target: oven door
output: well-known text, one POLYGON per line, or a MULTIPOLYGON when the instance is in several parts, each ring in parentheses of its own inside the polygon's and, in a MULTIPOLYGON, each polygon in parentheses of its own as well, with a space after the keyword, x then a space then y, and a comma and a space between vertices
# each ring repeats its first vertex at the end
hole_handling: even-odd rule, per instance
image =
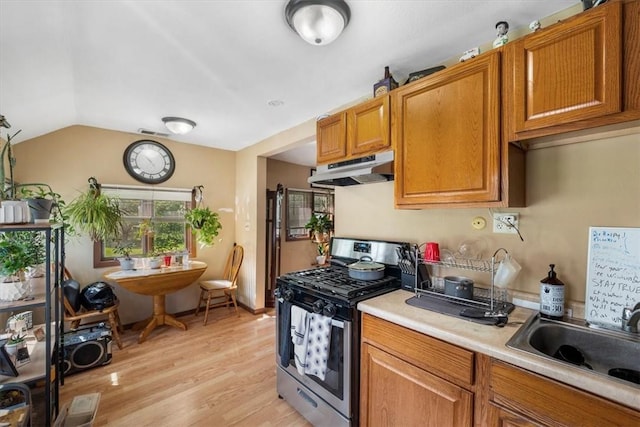
POLYGON ((351 395, 350 370, 352 321, 333 318, 331 322, 331 333, 329 355, 327 370, 324 381, 314 375, 299 373, 296 365, 290 327, 290 312, 292 304, 305 309, 309 314, 312 310, 310 306, 304 303, 287 302, 278 297, 276 305, 277 326, 276 337, 277 346, 276 357, 278 367, 341 413, 348 419, 352 418, 351 409, 351 395))

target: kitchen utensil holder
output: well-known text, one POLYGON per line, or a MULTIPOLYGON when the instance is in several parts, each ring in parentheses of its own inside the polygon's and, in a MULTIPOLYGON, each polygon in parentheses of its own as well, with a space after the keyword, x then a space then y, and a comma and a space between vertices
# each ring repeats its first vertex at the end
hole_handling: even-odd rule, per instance
MULTIPOLYGON (((442 298, 451 299, 467 305, 485 309, 493 314, 502 312, 507 303, 506 298, 497 298, 494 281, 495 271, 497 263, 496 261, 499 253, 504 252, 504 256, 508 255, 508 251, 504 248, 500 248, 496 250, 490 260, 478 259, 463 259, 457 258, 453 261, 449 260, 445 261, 435 261, 425 260, 420 249, 426 245, 426 242, 415 247, 416 270, 414 291, 418 298, 424 295, 436 296, 442 298), (424 264, 432 267, 437 266, 447 268, 490 273, 491 280, 489 289, 474 287, 474 295, 473 299, 460 298, 449 296, 444 296, 442 290, 438 289, 433 282, 429 283, 425 282, 419 284, 417 269, 420 264, 424 264)), ((431 274, 432 279, 435 275, 431 274)))

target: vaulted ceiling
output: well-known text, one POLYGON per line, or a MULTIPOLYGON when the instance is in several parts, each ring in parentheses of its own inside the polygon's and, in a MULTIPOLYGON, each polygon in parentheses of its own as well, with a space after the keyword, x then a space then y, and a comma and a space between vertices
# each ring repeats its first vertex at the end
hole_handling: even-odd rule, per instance
POLYGON ((18 142, 75 124, 136 133, 140 128, 167 133, 160 118, 167 116, 186 117, 198 123, 190 134, 170 137, 183 142, 236 151, 343 105, 371 95, 373 84, 383 77, 384 65, 389 65, 394 76, 401 84, 411 72, 439 65, 443 61, 495 38, 495 22, 506 19, 514 29, 578 3, 574 0, 495 0, 491 1, 465 0, 348 0, 352 16, 348 27, 334 43, 324 46, 308 45, 289 28, 284 17, 285 0, 161 0, 131 1, 29 0, 0 0, 0 111, 21 134, 18 142))

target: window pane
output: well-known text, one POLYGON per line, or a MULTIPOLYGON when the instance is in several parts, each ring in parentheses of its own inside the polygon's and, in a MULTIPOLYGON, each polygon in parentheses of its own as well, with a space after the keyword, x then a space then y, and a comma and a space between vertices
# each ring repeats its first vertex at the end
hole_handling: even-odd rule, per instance
POLYGON ((119 241, 112 239, 95 246, 94 267, 107 266, 101 262, 112 262, 119 255, 114 252, 118 244, 131 248, 130 252, 132 256, 140 256, 182 250, 190 247, 191 235, 184 219, 184 213, 192 204, 182 196, 183 191, 173 194, 175 192, 141 189, 136 189, 120 194, 119 205, 125 212, 123 220, 122 236, 119 241), (140 195, 140 199, 128 198, 140 195), (158 200, 165 195, 166 199, 158 200))
POLYGON ((333 193, 325 191, 316 192, 309 190, 303 190, 287 189, 286 194, 286 225, 287 229, 286 240, 295 240, 310 239, 309 230, 304 228, 313 214, 327 213, 332 215, 334 210, 334 197, 333 193))

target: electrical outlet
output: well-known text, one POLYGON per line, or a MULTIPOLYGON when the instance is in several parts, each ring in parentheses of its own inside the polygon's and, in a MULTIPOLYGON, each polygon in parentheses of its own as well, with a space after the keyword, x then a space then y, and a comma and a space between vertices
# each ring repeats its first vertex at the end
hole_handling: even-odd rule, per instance
POLYGON ((481 216, 476 216, 478 217, 473 218, 472 223, 472 227, 475 229, 480 230, 485 228, 486 226, 486 222, 485 218, 481 216))
POLYGON ((513 234, 517 234, 518 220, 519 215, 516 213, 497 213, 493 215, 493 233, 513 234))

